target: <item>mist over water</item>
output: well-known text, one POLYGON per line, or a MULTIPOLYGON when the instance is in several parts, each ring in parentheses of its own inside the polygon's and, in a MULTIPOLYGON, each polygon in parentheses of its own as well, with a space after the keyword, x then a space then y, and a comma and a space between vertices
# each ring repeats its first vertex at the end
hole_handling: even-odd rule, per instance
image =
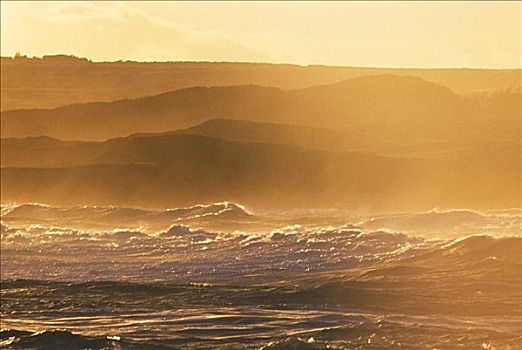
POLYGON ((522 264, 519 258, 522 250, 521 213, 517 209, 486 212, 436 209, 425 212, 374 215, 344 210, 253 211, 231 201, 166 210, 150 210, 120 207, 55 207, 36 204, 2 206, 1 244, 2 284, 1 343, 4 348, 131 349, 327 349, 395 349, 456 348, 515 349, 522 346, 522 264))
POLYGON ((176 349, 199 350, 455 350, 522 350, 522 70, 511 62, 520 56, 520 3, 384 3, 340 2, 336 3, 172 2, 10 2, 1 1, 2 52, 13 57, 0 57, 0 349, 51 350, 93 350, 176 349), (335 53, 347 66, 316 65, 335 53), (97 61, 117 53, 118 62, 97 61), (144 62, 150 56, 161 61, 144 62))

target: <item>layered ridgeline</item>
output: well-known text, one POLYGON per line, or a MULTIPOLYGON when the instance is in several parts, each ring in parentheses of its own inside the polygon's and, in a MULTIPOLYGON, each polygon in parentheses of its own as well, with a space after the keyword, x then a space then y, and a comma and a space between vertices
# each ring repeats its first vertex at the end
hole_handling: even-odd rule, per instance
POLYGON ((334 135, 341 138, 337 131, 270 124, 217 120, 188 129, 160 134, 140 134, 98 142, 62 141, 46 137, 2 139, 2 201, 7 202, 39 202, 62 205, 79 204, 98 204, 168 207, 229 200, 261 207, 347 207, 365 209, 394 209, 431 208, 435 206, 476 208, 517 207, 520 203, 520 147, 516 142, 467 144, 465 148, 453 146, 448 153, 440 152, 427 157, 391 157, 353 150, 350 141, 329 146, 327 141, 335 141, 334 135), (323 149, 310 148, 318 138, 324 140, 323 149))
POLYGON ((331 128, 361 133, 370 139, 400 141, 429 141, 433 140, 454 141, 462 139, 471 140, 512 140, 520 137, 520 126, 521 94, 516 92, 497 92, 493 94, 462 97, 445 87, 411 76, 376 75, 354 78, 329 85, 293 90, 283 90, 276 88, 251 85, 226 87, 195 87, 137 99, 71 105, 54 109, 37 109, 2 112, 1 124, 3 137, 20 137, 45 135, 66 140, 104 140, 140 132, 162 132, 189 127, 204 121, 217 118, 236 119, 259 122, 272 122, 331 128))
POLYGON ((31 59, 24 57, 13 58, 1 57, 1 91, 2 95, 1 110, 25 108, 52 108, 67 104, 97 101, 111 101, 124 98, 133 98, 161 93, 177 89, 198 86, 223 86, 247 84, 254 84, 289 89, 303 88, 315 85, 329 84, 359 76, 381 74, 408 75, 416 76, 447 87, 460 94, 464 94, 508 89, 520 86, 522 70, 441 69, 401 69, 307 66, 276 64, 191 62, 93 62, 71 56, 57 55, 31 59))
POLYGON ((289 90, 256 86, 206 87, 190 88, 138 99, 80 104, 50 109, 2 112, 2 201, 41 202, 61 205, 78 204, 108 204, 168 207, 229 200, 262 207, 327 207, 338 206, 367 209, 427 209, 435 206, 476 208, 519 207, 521 190, 520 95, 516 92, 500 92, 463 97, 442 86, 411 76, 376 75, 355 78, 328 85, 289 90))

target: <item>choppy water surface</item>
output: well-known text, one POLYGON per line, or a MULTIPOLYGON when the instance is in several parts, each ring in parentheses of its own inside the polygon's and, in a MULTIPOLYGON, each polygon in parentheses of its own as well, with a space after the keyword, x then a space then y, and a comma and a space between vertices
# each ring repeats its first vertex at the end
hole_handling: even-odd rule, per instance
POLYGON ((456 349, 522 349, 522 262, 521 211, 516 209, 483 213, 465 210, 434 210, 429 212, 371 216, 341 211, 250 212, 238 204, 226 202, 171 210, 93 207, 56 208, 33 204, 2 207, 1 342, 3 348, 80 349, 139 349, 143 348, 174 349, 456 349))

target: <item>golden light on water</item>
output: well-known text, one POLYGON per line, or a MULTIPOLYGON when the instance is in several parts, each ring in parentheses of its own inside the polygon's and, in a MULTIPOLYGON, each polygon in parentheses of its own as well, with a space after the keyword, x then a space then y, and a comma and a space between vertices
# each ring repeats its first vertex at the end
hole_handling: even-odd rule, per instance
POLYGON ((522 230, 522 166, 521 2, 1 2, 1 78, 0 349, 148 349, 169 348, 227 350, 416 348, 522 349, 522 230))

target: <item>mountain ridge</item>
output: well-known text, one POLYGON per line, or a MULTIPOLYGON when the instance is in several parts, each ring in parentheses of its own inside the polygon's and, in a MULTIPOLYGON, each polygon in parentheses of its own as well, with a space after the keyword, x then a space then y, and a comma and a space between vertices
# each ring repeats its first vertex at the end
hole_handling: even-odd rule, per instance
POLYGON ((12 140, 2 139, 1 189, 3 202, 35 202, 64 205, 86 204, 99 205, 121 205, 147 207, 162 207, 185 206, 195 203, 229 201, 244 203, 248 206, 269 208, 288 207, 330 207, 334 206, 369 209, 453 207, 515 207, 519 201, 520 155, 508 153, 488 153, 480 152, 427 159, 386 157, 363 152, 339 152, 311 149, 289 144, 251 143, 232 141, 207 136, 179 133, 169 133, 156 135, 138 135, 101 142, 65 143, 62 148, 53 144, 36 148, 20 149, 20 139, 17 149, 5 146, 12 140))
POLYGON ((404 75, 414 75, 448 87, 459 94, 465 94, 521 87, 522 69, 504 69, 436 68, 432 69, 414 68, 383 68, 312 65, 305 66, 286 64, 223 62, 93 62, 88 60, 65 55, 51 55, 42 59, 22 57, 16 58, 2 57, 2 95, 1 110, 38 107, 49 108, 71 103, 132 98, 193 86, 210 86, 252 84, 272 86, 288 89, 296 89, 315 85, 328 84, 358 76, 385 73, 404 75))
POLYGON ((493 108, 486 108, 477 101, 464 99, 437 85, 421 79, 401 76, 381 75, 356 78, 338 84, 295 90, 287 90, 249 85, 243 86, 188 88, 158 95, 110 102, 99 102, 67 106, 49 110, 22 110, 2 112, 2 137, 19 137, 45 135, 66 140, 102 140, 140 132, 155 133, 190 127, 210 119, 222 118, 319 127, 326 125, 335 129, 348 129, 381 138, 410 139, 426 133, 422 138, 479 138, 491 134, 498 138, 516 138, 517 106, 514 99, 513 106, 499 103, 493 108))

